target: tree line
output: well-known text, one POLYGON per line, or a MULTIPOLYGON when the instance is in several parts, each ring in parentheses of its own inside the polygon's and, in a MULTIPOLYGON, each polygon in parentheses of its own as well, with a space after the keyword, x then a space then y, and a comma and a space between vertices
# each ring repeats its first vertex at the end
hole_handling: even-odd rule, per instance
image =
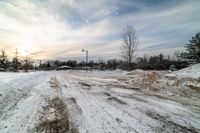
POLYGON ((16 72, 20 70, 23 70, 27 72, 29 70, 52 70, 57 68, 58 67, 65 65, 72 67, 74 69, 82 69, 85 67, 89 67, 93 69, 105 70, 109 69, 110 70, 120 69, 129 70, 137 69, 152 70, 168 70, 173 67, 173 68, 180 69, 192 64, 200 63, 200 33, 197 33, 190 41, 189 39, 189 43, 185 44, 185 51, 181 52, 178 51, 174 53, 174 57, 177 57, 174 59, 172 59, 168 56, 163 55, 162 53, 157 55, 151 56, 144 55, 143 57, 136 57, 136 51, 139 44, 139 42, 136 35, 136 31, 134 27, 131 25, 127 25, 122 32, 121 36, 122 40, 121 49, 121 59, 112 59, 105 61, 104 60, 94 61, 84 62, 85 61, 78 62, 75 60, 62 61, 58 60, 52 61, 41 61, 40 60, 39 65, 35 66, 33 64, 32 58, 29 54, 23 57, 19 57, 17 49, 16 49, 14 57, 10 61, 5 51, 6 50, 2 50, 0 56, 0 71, 12 71, 16 72))
POLYGON ((145 55, 142 57, 137 57, 134 62, 132 62, 129 64, 125 61, 121 59, 117 59, 103 60, 95 61, 91 60, 86 64, 84 61, 78 62, 75 60, 61 61, 57 60, 51 61, 46 61, 40 62, 40 63, 36 69, 39 70, 53 70, 61 66, 69 66, 73 69, 78 69, 76 70, 84 69, 84 67, 89 67, 90 69, 103 70, 114 70, 118 69, 127 70, 141 69, 146 70, 169 70, 172 65, 175 67, 173 68, 179 69, 183 68, 189 65, 189 63, 188 62, 183 60, 179 60, 178 57, 174 58, 174 59, 169 57, 162 54, 157 55, 151 56, 145 55))
POLYGON ((118 69, 127 70, 139 69, 150 70, 169 70, 172 64, 176 69, 180 69, 185 67, 189 65, 189 62, 181 59, 180 58, 181 52, 180 54, 174 53, 175 58, 173 59, 168 56, 166 56, 162 54, 152 56, 144 55, 143 57, 139 57, 135 58, 134 62, 128 63, 125 60, 121 59, 114 59, 104 60, 102 59, 98 61, 96 61, 90 60, 86 65, 86 62, 84 61, 79 62, 75 60, 59 61, 61 60, 51 60, 45 61, 41 60, 36 64, 38 65, 33 65, 32 57, 28 56, 22 57, 20 58, 17 53, 17 50, 15 56, 10 61, 8 58, 5 51, 3 50, 1 51, 0 60, 0 68, 4 70, 5 71, 12 71, 16 72, 20 70, 24 70, 26 72, 29 70, 53 70, 61 66, 69 66, 73 69, 78 69, 76 70, 84 69, 84 67, 88 67, 92 69, 101 70, 114 70, 118 69))
POLYGON ((33 64, 32 57, 30 55, 26 55, 23 57, 19 57, 17 48, 14 55, 14 56, 10 61, 9 58, 6 53, 5 50, 1 50, 0 59, 0 71, 9 71, 18 72, 20 70, 25 70, 23 71, 28 72, 28 70, 33 69, 33 64))

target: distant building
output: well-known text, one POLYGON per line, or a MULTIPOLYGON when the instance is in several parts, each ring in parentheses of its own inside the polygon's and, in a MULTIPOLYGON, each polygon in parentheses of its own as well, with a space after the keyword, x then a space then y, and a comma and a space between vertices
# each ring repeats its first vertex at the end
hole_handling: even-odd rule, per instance
POLYGON ((58 70, 68 70, 73 68, 69 66, 61 66, 55 69, 58 70))

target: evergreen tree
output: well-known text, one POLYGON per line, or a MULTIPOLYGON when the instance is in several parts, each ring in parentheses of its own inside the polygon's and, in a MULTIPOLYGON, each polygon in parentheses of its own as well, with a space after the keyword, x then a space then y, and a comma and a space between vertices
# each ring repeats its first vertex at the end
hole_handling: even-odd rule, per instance
POLYGON ((18 50, 16 48, 15 56, 12 60, 12 66, 14 71, 17 72, 21 64, 19 60, 18 54, 18 50))
POLYGON ((184 59, 188 59, 191 63, 200 63, 200 32, 196 34, 195 37, 192 37, 192 40, 189 40, 189 44, 186 44, 185 46, 186 50, 187 51, 182 54, 182 55, 184 59))
POLYGON ((159 54, 159 62, 162 63, 164 59, 164 55, 163 54, 159 54))
POLYGON ((9 66, 9 61, 6 54, 4 50, 1 51, 0 60, 0 68, 4 68, 2 69, 7 70, 9 66))

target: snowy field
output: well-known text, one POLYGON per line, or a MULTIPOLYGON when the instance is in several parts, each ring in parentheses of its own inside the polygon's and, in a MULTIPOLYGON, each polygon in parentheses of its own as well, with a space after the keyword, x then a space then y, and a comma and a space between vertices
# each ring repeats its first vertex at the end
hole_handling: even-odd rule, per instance
POLYGON ((91 133, 138 133, 149 133, 153 132, 160 133, 175 132, 179 133, 200 132, 200 76, 196 75, 187 77, 186 73, 180 76, 176 73, 169 74, 168 72, 148 71, 137 70, 130 72, 118 70, 114 71, 93 71, 89 72, 81 71, 57 71, 41 72, 19 73, 0 73, 0 132, 3 133, 51 132, 60 133, 70 132, 91 133))

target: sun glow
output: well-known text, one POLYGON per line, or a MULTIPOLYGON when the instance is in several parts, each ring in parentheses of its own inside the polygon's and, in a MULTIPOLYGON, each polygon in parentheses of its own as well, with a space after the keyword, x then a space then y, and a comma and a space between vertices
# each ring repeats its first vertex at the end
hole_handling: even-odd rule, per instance
POLYGON ((26 56, 29 52, 28 53, 28 48, 23 46, 22 46, 18 48, 19 52, 18 50, 20 56, 26 56))
POLYGON ((31 49, 33 44, 34 43, 27 39, 21 39, 20 42, 20 44, 18 48, 19 51, 19 55, 24 56, 29 55, 31 53, 31 49))
POLYGON ((33 40, 32 37, 22 34, 23 35, 20 35, 18 39, 19 39, 18 42, 18 47, 19 55, 24 56, 32 54, 30 53, 33 52, 33 47, 35 44, 34 38, 33 40))

